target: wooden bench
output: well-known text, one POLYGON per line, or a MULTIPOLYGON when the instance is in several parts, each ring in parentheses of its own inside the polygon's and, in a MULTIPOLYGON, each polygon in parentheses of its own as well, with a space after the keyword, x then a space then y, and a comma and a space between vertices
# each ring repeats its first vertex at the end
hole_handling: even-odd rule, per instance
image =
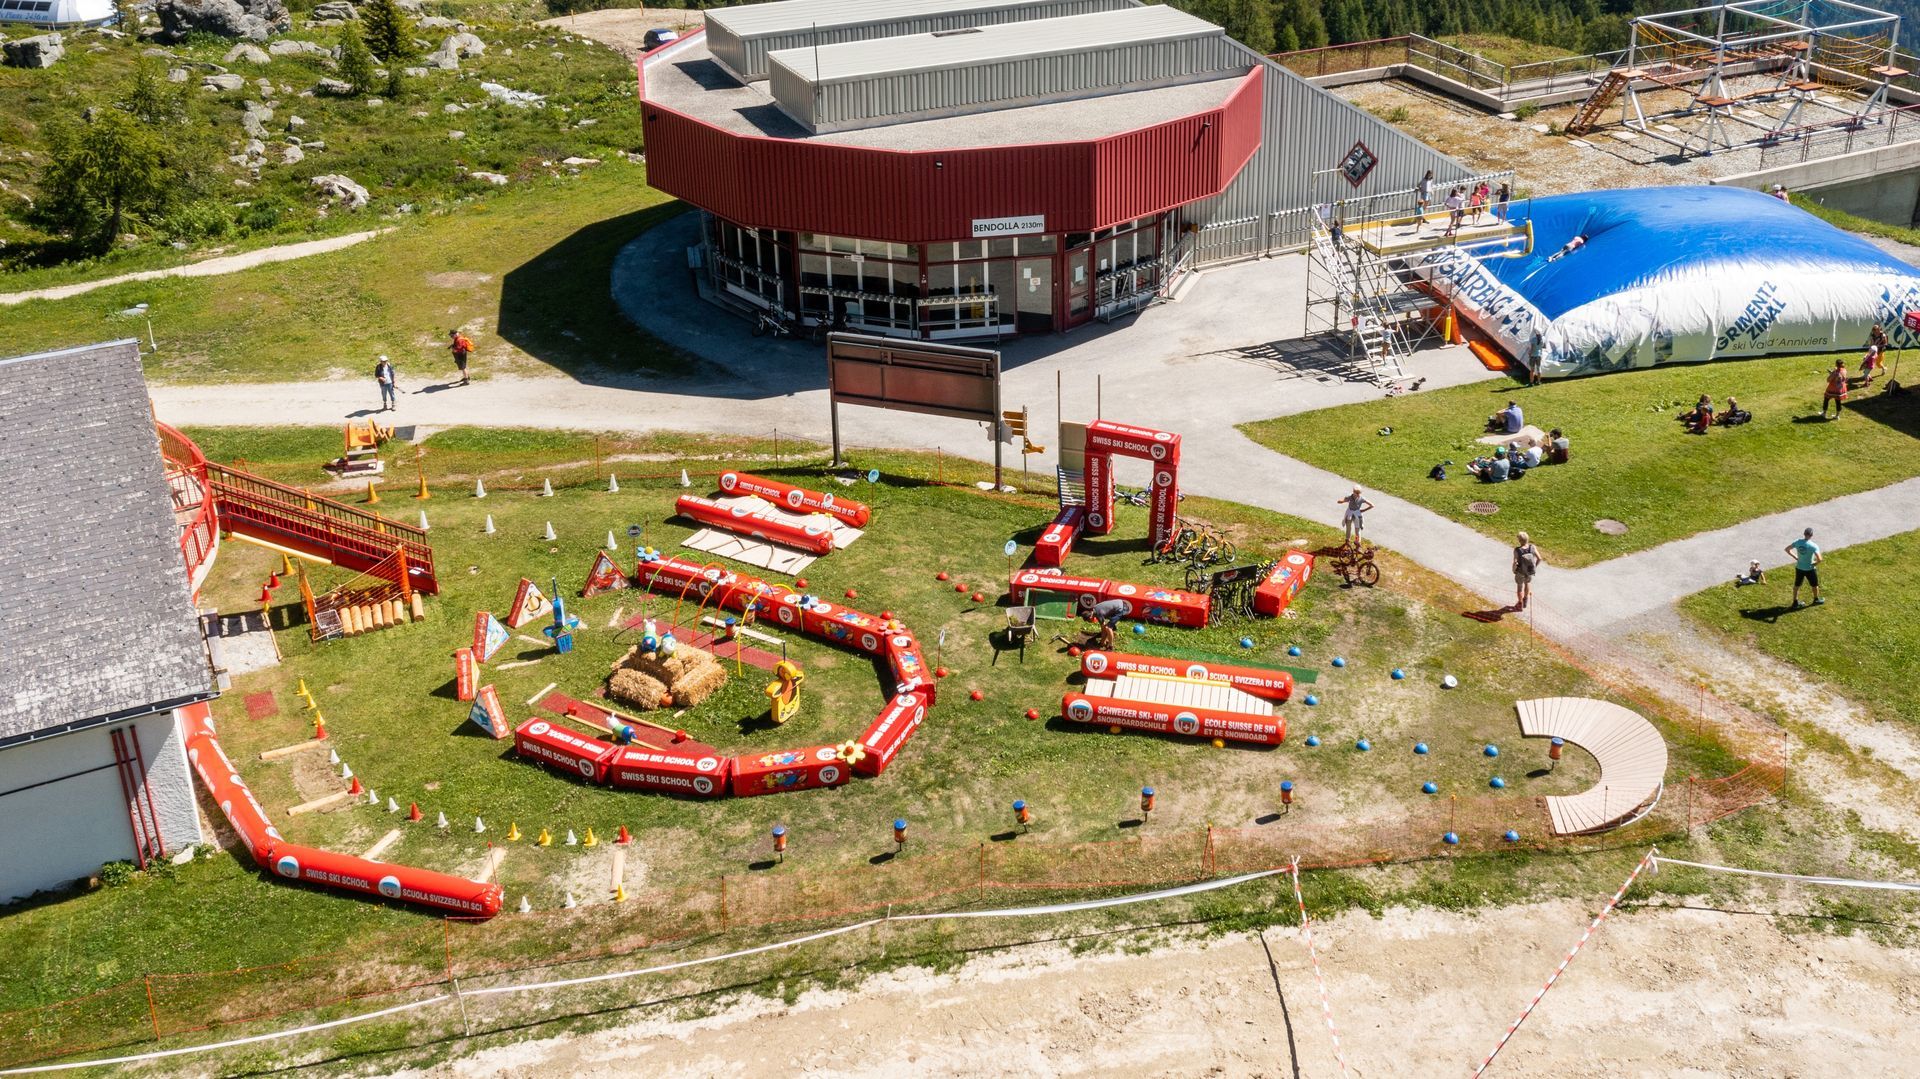
POLYGON ((1658 799, 1663 790, 1669 752, 1661 735, 1644 717, 1620 705, 1591 698, 1557 697, 1516 702, 1516 709, 1523 737, 1556 737, 1591 754, 1601 768, 1600 780, 1593 788, 1576 795, 1547 797, 1546 802, 1554 834, 1565 835, 1592 833, 1618 826, 1658 799))

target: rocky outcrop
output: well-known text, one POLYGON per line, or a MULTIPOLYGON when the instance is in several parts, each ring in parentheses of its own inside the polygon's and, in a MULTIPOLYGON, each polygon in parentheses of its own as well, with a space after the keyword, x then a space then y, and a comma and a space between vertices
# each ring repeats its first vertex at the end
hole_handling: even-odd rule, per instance
POLYGON ((65 51, 62 36, 57 32, 3 42, 4 64, 11 67, 37 69, 49 68, 63 56, 65 51))
POLYGON ((265 65, 271 62, 270 54, 258 46, 249 42, 242 42, 232 47, 223 57, 223 63, 245 62, 256 65, 265 65))
POLYGON ((359 209, 366 206, 370 196, 366 189, 346 176, 338 174, 326 174, 313 177, 311 183, 325 197, 334 201, 341 207, 347 209, 359 209))
POLYGON ((264 44, 272 34, 284 32, 290 28, 290 19, 282 0, 158 0, 155 10, 161 24, 156 39, 166 42, 182 42, 192 31, 201 31, 229 38, 240 38, 264 44))

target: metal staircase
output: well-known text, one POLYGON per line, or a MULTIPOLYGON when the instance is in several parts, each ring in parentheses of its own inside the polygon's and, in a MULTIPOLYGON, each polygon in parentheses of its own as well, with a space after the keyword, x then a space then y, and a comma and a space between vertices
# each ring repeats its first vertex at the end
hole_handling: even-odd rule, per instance
POLYGON ((1585 101, 1565 129, 1568 135, 1583 136, 1592 131, 1606 108, 1616 100, 1632 79, 1633 73, 1620 70, 1612 70, 1585 101))
POLYGON ((1409 354, 1395 327, 1409 313, 1433 302, 1406 285, 1385 259, 1369 256, 1362 248, 1335 241, 1327 223, 1316 214, 1311 235, 1312 261, 1330 277, 1336 290, 1334 327, 1348 332, 1355 352, 1366 357, 1378 380, 1385 382, 1404 378, 1409 354), (1348 316, 1346 326, 1339 326, 1342 312, 1348 316))

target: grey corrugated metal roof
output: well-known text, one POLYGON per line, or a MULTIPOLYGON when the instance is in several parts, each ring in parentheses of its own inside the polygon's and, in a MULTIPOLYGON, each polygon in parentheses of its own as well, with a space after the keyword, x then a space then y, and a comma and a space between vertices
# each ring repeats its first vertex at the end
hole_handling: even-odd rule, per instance
POLYGON ((707 10, 706 22, 723 28, 741 38, 905 20, 930 15, 953 13, 1000 11, 1043 5, 1051 0, 779 0, 775 2, 707 10))
POLYGON ((210 694, 213 688, 179 545, 180 539, 151 414, 137 343, 131 340, 0 360, 0 551, 0 741, 210 694))
POLYGON ((981 27, 965 31, 912 35, 807 48, 786 49, 769 54, 770 63, 785 66, 816 86, 901 72, 933 70, 1054 55, 1093 52, 1118 46, 1177 39, 1224 36, 1223 29, 1169 6, 1147 6, 1035 21, 981 27))

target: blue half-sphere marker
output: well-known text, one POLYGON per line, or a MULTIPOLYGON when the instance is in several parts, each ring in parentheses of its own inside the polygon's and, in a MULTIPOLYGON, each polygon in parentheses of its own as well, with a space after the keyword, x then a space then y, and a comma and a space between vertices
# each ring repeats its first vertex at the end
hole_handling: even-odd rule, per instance
POLYGON ((1343 668, 1346 666, 1346 662, 1343 657, 1335 656, 1331 662, 1334 667, 1339 668, 1343 668))
POLYGON ((1515 842, 1519 841, 1520 837, 1518 832, 1514 830, 1509 830, 1504 833, 1504 839, 1509 842, 1515 842))
POLYGON ((1143 624, 1135 623, 1132 628, 1132 632, 1136 635, 1145 635, 1147 631, 1146 626, 1143 624))
POLYGON ((1493 776, 1489 782, 1489 786, 1494 789, 1504 789, 1506 784, 1503 778, 1499 776, 1493 776))
POLYGON ((1239 646, 1244 649, 1250 649, 1254 647, 1254 641, 1249 637, 1243 637, 1239 639, 1239 646))
POLYGON ((1317 706, 1319 702, 1317 695, 1309 694, 1304 698, 1304 703, 1309 706, 1317 706))
POLYGON ((1305 744, 1309 747, 1317 747, 1322 743, 1317 735, 1309 735, 1305 740, 1305 744))
POLYGON ((1459 836, 1454 832, 1450 831, 1443 834, 1443 842, 1449 845, 1457 845, 1459 842, 1459 836))
POLYGON ((1403 669, 1395 667, 1391 672, 1391 678, 1394 680, 1402 680, 1406 677, 1403 669))
POLYGON ((1291 657, 1299 657, 1302 653, 1298 645, 1290 645, 1287 650, 1287 654, 1291 657))
POLYGON ((1421 789, 1423 793, 1430 795, 1437 794, 1439 789, 1436 783, 1430 781, 1423 784, 1421 789))
POLYGON ((1416 755, 1427 755, 1429 752, 1429 746, 1423 742, 1417 742, 1413 750, 1416 755))
POLYGON ((1498 757, 1500 752, 1497 746, 1493 744, 1487 744, 1483 750, 1483 754, 1487 757, 1491 758, 1498 757))
POLYGON ((1356 739, 1355 746, 1356 750, 1363 752, 1371 751, 1371 744, 1366 738, 1356 739))

